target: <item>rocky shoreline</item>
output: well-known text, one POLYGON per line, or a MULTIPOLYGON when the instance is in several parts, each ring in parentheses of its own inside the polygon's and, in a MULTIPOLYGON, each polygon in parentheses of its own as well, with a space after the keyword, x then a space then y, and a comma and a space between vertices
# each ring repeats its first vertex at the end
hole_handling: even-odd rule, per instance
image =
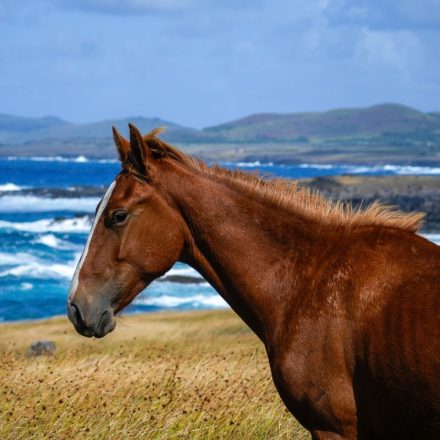
POLYGON ((341 176, 321 177, 299 180, 300 184, 318 191, 333 200, 340 200, 351 203, 356 207, 361 205, 365 206, 377 201, 397 207, 406 212, 420 211, 426 213, 426 217, 422 231, 426 233, 440 232, 440 176, 418 176, 402 175, 380 176, 351 176, 341 176))
POLYGON ((0 197, 6 195, 12 195, 31 196, 49 198, 51 199, 56 198, 71 198, 94 197, 103 197, 106 187, 102 185, 100 186, 80 186, 64 188, 31 188, 12 191, 4 191, 0 193, 0 197))
MULTIPOLYGON (((420 211, 426 213, 426 218, 422 232, 440 232, 440 176, 436 175, 428 176, 399 175, 377 176, 366 176, 346 175, 344 176, 331 176, 302 179, 297 181, 302 185, 319 192, 333 200, 340 200, 351 203, 356 207, 360 205, 364 206, 378 200, 384 203, 398 207, 404 211, 420 211)), ((102 197, 105 191, 105 186, 79 186, 67 188, 33 188, 0 193, 0 196, 11 195, 33 196, 51 198, 61 198, 102 197)))

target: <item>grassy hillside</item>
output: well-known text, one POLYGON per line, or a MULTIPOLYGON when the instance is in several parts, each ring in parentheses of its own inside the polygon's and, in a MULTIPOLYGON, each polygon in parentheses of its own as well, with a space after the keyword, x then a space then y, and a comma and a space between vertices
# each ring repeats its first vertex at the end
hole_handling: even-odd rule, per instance
POLYGON ((424 113, 406 106, 395 104, 383 104, 365 108, 331 110, 326 112, 279 114, 272 113, 251 115, 242 119, 206 129, 206 131, 216 133, 231 140, 244 139, 249 141, 264 140, 276 140, 281 141, 296 140, 300 141, 307 137, 334 137, 376 135, 387 133, 394 133, 431 132, 440 131, 440 125, 438 119, 433 115, 424 113))
POLYGON ((230 311, 216 312, 167 313, 133 316, 124 318, 113 333, 101 340, 87 339, 76 334, 66 317, 31 323, 7 324, 0 325, 0 438, 5 440, 38 439, 147 439, 189 439, 193 440, 242 439, 310 439, 308 435, 285 409, 273 386, 263 346, 241 321, 230 311), (58 348, 55 355, 50 357, 27 358, 26 351, 31 342, 39 339, 55 340, 58 348))
POLYGON ((48 133, 44 130, 49 130, 54 128, 67 127, 73 124, 71 124, 58 118, 52 116, 48 116, 40 118, 30 118, 15 116, 4 114, 0 114, 0 140, 6 140, 10 135, 11 139, 15 135, 26 137, 26 133, 35 133, 39 132, 48 133))
POLYGON ((136 124, 144 133, 158 126, 168 127, 164 139, 208 159, 251 160, 301 161, 317 162, 324 156, 325 161, 344 160, 346 155, 349 161, 379 160, 406 161, 430 160, 440 161, 440 113, 425 113, 399 104, 383 104, 365 108, 332 110, 325 112, 278 114, 270 113, 253 115, 234 121, 200 130, 185 127, 156 118, 131 117, 86 124, 73 124, 51 117, 32 120, 4 115, 0 115, 0 155, 73 155, 84 154, 91 157, 115 157, 111 136, 111 126, 115 125, 126 135, 128 121, 136 124))
POLYGON ((147 132, 157 127, 163 126, 167 128, 168 136, 174 138, 176 133, 179 139, 183 139, 194 131, 194 130, 180 126, 174 123, 157 118, 150 118, 135 116, 119 119, 107 120, 84 124, 73 124, 51 116, 40 118, 25 118, 0 114, 0 143, 7 144, 36 143, 43 140, 49 142, 58 141, 62 143, 70 140, 74 140, 83 142, 92 140, 97 141, 110 141, 112 136, 111 126, 117 126, 123 132, 127 134, 129 122, 133 123, 143 132, 147 132))

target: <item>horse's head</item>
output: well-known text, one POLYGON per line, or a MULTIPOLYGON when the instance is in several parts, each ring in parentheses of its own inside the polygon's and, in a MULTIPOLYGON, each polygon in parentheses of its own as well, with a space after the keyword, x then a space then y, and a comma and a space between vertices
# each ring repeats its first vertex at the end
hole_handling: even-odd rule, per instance
POLYGON ((115 314, 127 305, 153 280, 162 275, 178 260, 184 246, 184 229, 178 212, 160 191, 161 183, 157 161, 153 157, 153 152, 137 129, 130 124, 130 141, 126 140, 114 129, 114 139, 122 164, 122 171, 110 186, 97 208, 93 225, 84 250, 73 277, 70 290, 67 309, 69 318, 79 333, 85 336, 103 337, 115 328, 115 314))

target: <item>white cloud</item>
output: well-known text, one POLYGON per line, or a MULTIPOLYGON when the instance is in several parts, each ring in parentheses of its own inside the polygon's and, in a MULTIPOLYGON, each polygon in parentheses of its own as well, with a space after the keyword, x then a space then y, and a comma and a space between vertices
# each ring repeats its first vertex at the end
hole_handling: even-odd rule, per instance
MULTIPOLYGON (((0 81, 1 111, 20 114, 56 114, 71 120, 84 121, 117 115, 138 114, 156 115, 193 126, 208 125, 256 111, 279 111, 312 110, 385 101, 398 101, 426 109, 438 108, 440 68, 437 45, 440 29, 418 27, 407 28, 401 17, 411 17, 411 9, 420 8, 416 23, 421 23, 431 14, 424 6, 440 0, 423 0, 411 6, 409 0, 396 2, 371 0, 119 0, 0 0, 3 16, 8 18, 0 25, 0 81)), ((435 19, 437 9, 433 8, 431 13, 435 19)))
MULTIPOLYGON (((115 15, 134 15, 145 14, 153 12, 176 12, 189 11, 197 9, 203 10, 213 9, 213 8, 238 10, 243 9, 251 9, 258 8, 263 0, 246 0, 239 3, 233 0, 78 0, 74 1, 68 0, 47 0, 64 9, 79 10, 86 12, 91 12, 115 15)), ((319 0, 323 2, 329 0, 319 0)))
POLYGON ((407 77, 411 75, 413 68, 420 64, 421 49, 421 45, 417 37, 413 32, 407 31, 378 31, 365 28, 361 30, 361 36, 357 48, 357 55, 359 60, 363 60, 375 68, 388 67, 407 77))
POLYGON ((361 25, 376 29, 406 29, 437 28, 440 24, 440 0, 421 0, 417 1, 411 0, 383 0, 379 1, 365 0, 334 0, 329 4, 328 11, 328 17, 334 25, 361 25))
POLYGON ((178 11, 186 9, 194 4, 197 0, 78 0, 74 2, 66 0, 54 0, 57 5, 69 9, 76 9, 88 12, 94 12, 123 15, 139 14, 157 11, 178 11))

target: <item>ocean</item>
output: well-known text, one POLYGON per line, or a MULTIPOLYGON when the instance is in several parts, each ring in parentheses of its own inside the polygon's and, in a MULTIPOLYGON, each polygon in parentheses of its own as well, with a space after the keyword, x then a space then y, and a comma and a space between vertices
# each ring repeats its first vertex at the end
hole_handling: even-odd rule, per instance
MULTIPOLYGON (((0 321, 37 319, 64 314, 70 281, 91 227, 91 217, 99 200, 97 194, 102 186, 108 186, 121 167, 117 161, 93 160, 80 156, 69 159, 60 157, 46 158, 0 158, 0 321), (89 191, 77 191, 78 187, 89 187, 89 191)), ((127 313, 147 312, 161 310, 176 310, 222 308, 227 306, 220 296, 190 267, 178 263, 160 280, 156 281, 137 297, 127 309, 127 313), (178 274, 184 282, 175 282, 180 277, 169 277, 178 274)), ((416 175, 440 174, 440 168, 387 165, 376 166, 340 165, 315 165, 311 164, 287 165, 252 163, 224 163, 226 167, 257 171, 267 175, 293 178, 348 174, 371 175, 407 174, 416 175)), ((440 235, 430 235, 430 239, 440 243, 440 235)))

